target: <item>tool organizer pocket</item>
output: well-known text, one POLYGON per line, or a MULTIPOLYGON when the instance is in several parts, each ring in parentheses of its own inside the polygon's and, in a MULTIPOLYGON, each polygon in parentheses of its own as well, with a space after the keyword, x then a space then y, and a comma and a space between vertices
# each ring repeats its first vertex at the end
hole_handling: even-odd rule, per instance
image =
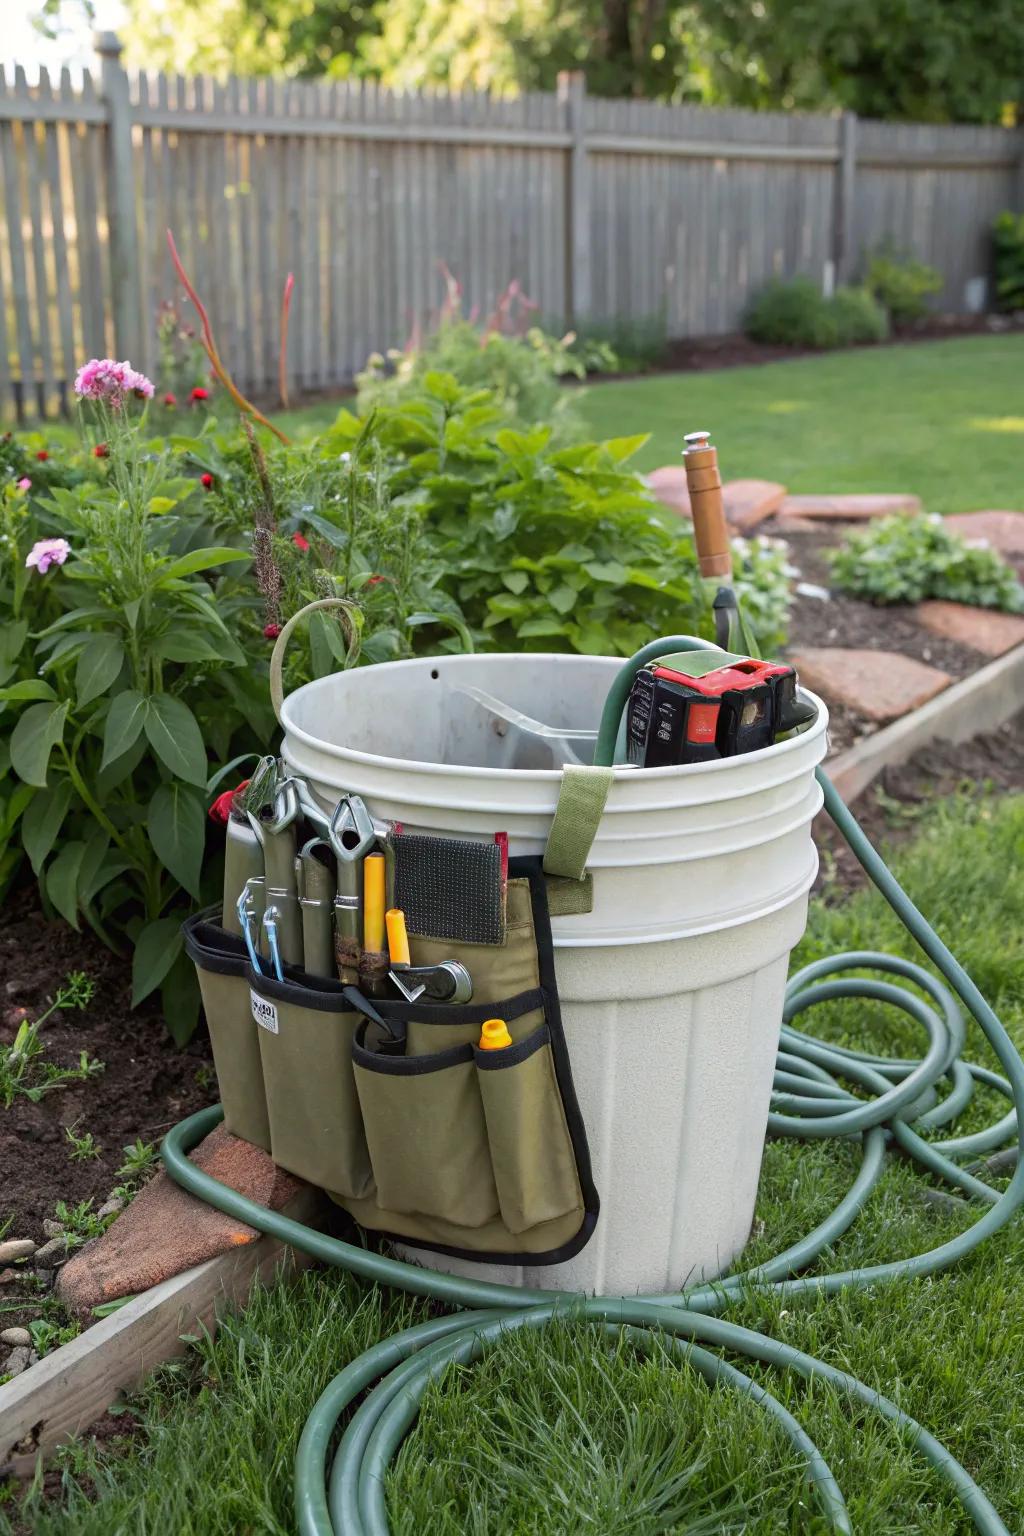
POLYGON ((372 1188, 372 1176, 352 1068, 352 1042, 362 1017, 348 1004, 342 984, 289 969, 283 981, 248 972, 253 1014, 260 1019, 259 1042, 266 1096, 271 1154, 276 1164, 340 1198, 359 1199, 372 1188))
POLYGON ((258 1026, 253 1014, 249 982, 249 960, 243 939, 226 931, 214 919, 220 915, 218 909, 199 913, 186 922, 183 930, 186 951, 196 967, 212 1048, 227 1130, 270 1152, 271 1138, 258 1026))
MULTIPOLYGON (((462 1257, 534 1264, 563 1262, 584 1247, 596 1224, 599 1204, 591 1175, 586 1137, 574 1090, 558 1005, 543 875, 539 859, 512 860, 509 888, 509 923, 502 946, 444 944, 446 953, 464 962, 474 975, 475 995, 471 1004, 449 1005, 366 1000, 353 990, 348 994, 364 1017, 352 1041, 353 1072, 374 1180, 373 1195, 343 1204, 361 1225, 400 1241, 462 1257), (505 1022, 513 1043, 497 1050, 479 1048, 482 1022, 496 1016, 505 1022), (519 983, 521 990, 500 996, 495 984, 504 989, 519 983)), ((414 959, 422 964, 434 940, 412 939, 414 959)))

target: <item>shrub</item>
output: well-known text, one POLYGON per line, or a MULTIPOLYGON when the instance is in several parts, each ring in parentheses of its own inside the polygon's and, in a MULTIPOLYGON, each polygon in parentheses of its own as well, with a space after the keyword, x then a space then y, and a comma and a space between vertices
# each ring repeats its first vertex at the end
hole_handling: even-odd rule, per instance
POLYGON ((751 339, 767 344, 825 348, 837 345, 837 334, 833 311, 817 285, 809 277, 798 277, 790 281, 775 280, 767 284, 754 298, 745 316, 744 327, 751 339))
POLYGON ((884 306, 896 328, 910 324, 926 315, 928 297, 941 291, 943 283, 940 273, 934 268, 907 255, 899 253, 887 246, 882 246, 870 259, 865 280, 865 288, 884 306))
POLYGON ((887 339, 889 332, 889 323, 886 311, 866 287, 838 287, 832 301, 832 311, 840 339, 840 344, 880 343, 887 339))
POLYGON ((789 281, 776 280, 766 285, 754 299, 745 316, 744 329, 752 339, 766 344, 826 349, 847 345, 884 340, 888 330, 885 314, 867 291, 861 288, 839 288, 832 298, 825 297, 809 277, 799 277, 789 281))
POLYGON ((982 541, 966 541, 947 528, 939 516, 895 516, 874 521, 866 530, 852 535, 841 548, 830 555, 833 578, 842 589, 877 604, 915 603, 927 599, 942 599, 1013 612, 1024 612, 1024 590, 1010 566, 982 541))
POLYGON ((994 220, 992 232, 996 297, 997 308, 1005 312, 1024 310, 1024 213, 1020 214, 1004 211, 994 220))
POLYGON ((511 425, 548 424, 559 441, 567 442, 586 435, 575 398, 560 388, 559 380, 570 375, 581 380, 594 371, 615 371, 619 362, 612 347, 599 338, 585 338, 571 331, 560 337, 530 322, 535 306, 515 281, 499 296, 491 313, 479 324, 474 316, 462 317, 460 284, 446 271, 447 296, 435 326, 423 337, 416 329, 403 350, 372 354, 363 373, 358 376, 358 411, 364 416, 378 404, 395 404, 429 372, 451 373, 462 385, 492 391, 511 425))

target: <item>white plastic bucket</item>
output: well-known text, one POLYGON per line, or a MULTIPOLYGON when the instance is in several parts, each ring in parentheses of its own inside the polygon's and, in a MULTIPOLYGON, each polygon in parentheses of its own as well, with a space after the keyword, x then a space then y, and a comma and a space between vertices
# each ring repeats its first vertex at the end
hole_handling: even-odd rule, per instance
MULTIPOLYGON (((530 1285, 621 1293, 665 1290, 722 1273, 742 1249, 749 1234, 761 1161, 789 954, 805 927, 808 892, 818 867, 810 826, 823 798, 813 775, 826 750, 827 709, 814 695, 806 695, 817 708, 816 718, 802 733, 763 751, 717 762, 650 770, 618 767, 588 864, 595 880, 593 913, 553 919, 556 968, 564 1025, 602 1208, 595 1234, 575 1260, 528 1269, 470 1264, 414 1250, 425 1265, 530 1285)), ((557 803, 562 769, 506 764, 545 758, 547 738, 508 724, 515 711, 565 733, 584 759, 620 661, 612 658, 528 654, 416 659, 335 674, 300 688, 283 703, 284 758, 329 808, 343 789, 363 796, 374 816, 400 821, 407 831, 490 837, 507 830, 512 855, 543 852, 557 803), (502 701, 505 713, 481 705, 481 695, 502 701)))

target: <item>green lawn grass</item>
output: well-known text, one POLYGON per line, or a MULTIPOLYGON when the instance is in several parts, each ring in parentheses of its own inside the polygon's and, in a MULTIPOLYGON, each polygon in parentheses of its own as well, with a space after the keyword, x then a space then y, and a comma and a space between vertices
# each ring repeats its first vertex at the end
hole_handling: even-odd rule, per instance
MULTIPOLYGON (((958 338, 941 342, 865 348, 762 365, 703 373, 656 374, 640 379, 589 384, 580 405, 595 438, 649 432, 652 439, 631 462, 642 471, 677 461, 686 431, 709 428, 718 446, 724 476, 779 480, 795 492, 906 491, 920 496, 928 510, 945 513, 986 508, 1024 509, 1024 334, 958 338)), ((338 403, 326 402, 274 418, 291 434, 310 435, 333 420, 338 403)))
MULTIPOLYGON (((525 1330, 490 1350, 479 1368, 453 1371, 426 1396, 419 1427, 407 1440, 387 1483, 391 1529, 400 1536, 570 1536, 644 1536, 736 1532, 760 1536, 818 1532, 794 1456, 750 1403, 583 1326, 565 1323, 541 1336, 525 1330)), ((33 1494, 21 1527, 41 1536, 229 1536, 291 1533, 291 1461, 303 1421, 328 1379, 374 1340, 426 1315, 426 1304, 384 1295, 338 1272, 307 1272, 290 1288, 259 1292, 247 1311, 155 1377, 134 1403, 143 1430, 124 1445, 68 1452, 64 1491, 50 1501, 33 1494)), ((1024 1222, 1017 1221, 956 1268, 928 1281, 910 1281, 810 1303, 753 1296, 727 1314, 851 1371, 921 1419, 979 1479, 1011 1530, 1024 1530, 1024 1222)), ((996 1007, 1019 1045, 1024 1045, 1024 796, 949 800, 922 812, 918 835, 892 858, 897 873, 996 1007)), ((768 1368, 754 1369, 814 1436, 847 1496, 857 1536, 959 1536, 972 1528, 933 1473, 879 1418, 768 1368)), ((759 1228, 743 1264, 761 1262, 819 1221, 848 1188, 858 1160, 853 1145, 780 1141, 767 1147, 758 1203, 759 1228)), ((974 1219, 977 1211, 927 1202, 922 1178, 894 1159, 863 1215, 827 1258, 828 1269, 883 1262, 933 1248, 974 1219)), ((891 912, 872 891, 841 901, 826 887, 794 965, 843 948, 877 948, 919 957, 891 912)), ((909 1055, 924 1048, 908 1019, 863 1002, 846 1001, 814 1014, 813 1028, 833 1039, 909 1055)), ((1006 1107, 991 1101, 974 1105, 945 1135, 970 1130, 1006 1107)), ((972 1025, 969 1054, 991 1061, 972 1025)))

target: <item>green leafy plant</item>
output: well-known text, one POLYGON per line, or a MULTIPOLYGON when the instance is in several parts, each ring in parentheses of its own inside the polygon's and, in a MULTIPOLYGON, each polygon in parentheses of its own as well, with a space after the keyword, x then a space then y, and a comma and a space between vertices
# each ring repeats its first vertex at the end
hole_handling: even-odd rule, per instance
POLYGON ((160 1150, 155 1144, 147 1143, 138 1138, 132 1143, 123 1147, 124 1159, 117 1171, 117 1177, 123 1186, 135 1187, 145 1180, 156 1168, 160 1150))
POLYGON ((829 555, 833 577, 839 586, 854 595, 879 604, 914 603, 931 597, 1013 612, 1024 612, 1024 590, 1010 566, 982 541, 966 541, 947 528, 939 516, 895 516, 878 520, 862 532, 851 535, 841 548, 829 555))
POLYGON ((999 214, 993 222, 992 235, 996 301, 997 307, 1004 312, 1024 311, 1024 213, 1014 213, 1008 210, 999 214))
POLYGON ((897 328, 906 326, 923 317, 927 311, 929 297, 941 291, 944 281, 937 269, 908 255, 897 252, 890 246, 883 246, 870 257, 865 278, 865 287, 885 308, 897 328))
POLYGON ((181 891, 200 899, 206 830, 205 799, 237 758, 260 748, 272 728, 260 667, 253 668, 233 632, 259 604, 251 588, 206 574, 249 561, 250 550, 211 540, 198 477, 184 474, 170 454, 151 451, 127 392, 90 398, 95 446, 103 449, 104 481, 52 487, 23 510, 4 489, 9 551, 0 598, 14 619, 5 632, 0 710, 17 715, 7 737, 15 796, 21 842, 49 907, 77 927, 83 920, 112 948, 133 944, 135 1001, 162 985, 165 1015, 179 1039, 191 1032, 199 1008, 194 979, 180 952, 181 891), (211 751, 226 768, 210 768, 211 751))
POLYGON ((42 1014, 34 1020, 22 1020, 12 1043, 0 1051, 0 1104, 8 1109, 19 1094, 36 1103, 47 1093, 68 1082, 86 1080, 104 1070, 104 1063, 89 1057, 86 1051, 81 1051, 77 1068, 63 1068, 44 1060, 45 1042, 42 1035, 43 1027, 55 1012, 86 1009, 95 992, 95 983, 81 971, 68 974, 66 985, 58 990, 42 1014))
POLYGON ((27 1326, 33 1342, 33 1348, 38 1356, 42 1357, 64 1344, 70 1342, 81 1334, 81 1324, 74 1318, 60 1322, 42 1316, 31 1321, 27 1326))
MULTIPOLYGON (((433 371, 397 406, 378 405, 370 429, 343 411, 324 444, 342 449, 369 429, 391 467, 392 505, 415 507, 442 561, 436 587, 457 603, 475 639, 492 649, 562 650, 629 655, 654 635, 684 628, 710 635, 714 631, 705 591, 698 579, 692 533, 665 518, 641 480, 625 465, 644 437, 558 447, 544 425, 524 433, 508 427, 490 393, 462 388, 453 375, 433 371)), ((769 647, 780 643, 789 596, 784 583, 775 587, 775 607, 762 638, 769 647)), ((770 563, 760 545, 752 544, 739 583, 744 602, 753 571, 766 580, 770 563)))
POLYGON ((499 295, 491 312, 483 319, 463 316, 461 284, 442 266, 447 293, 435 325, 424 334, 417 325, 403 350, 372 354, 359 379, 358 410, 363 417, 379 404, 396 404, 430 372, 451 372, 464 387, 490 389, 513 425, 547 424, 560 444, 585 435, 576 399, 560 387, 560 379, 569 376, 582 380, 592 371, 615 371, 618 361, 611 344, 596 337, 588 339, 573 331, 559 336, 530 321, 537 307, 515 280, 499 295))
POLYGON ((57 1201, 54 1209, 55 1219, 64 1230, 66 1246, 69 1251, 102 1234, 116 1217, 116 1212, 101 1218, 93 1209, 94 1202, 91 1198, 71 1205, 61 1199, 57 1201))
POLYGON ((744 319, 744 329, 752 339, 766 344, 825 349, 884 340, 889 331, 885 313, 866 289, 840 287, 831 298, 825 296, 809 277, 798 277, 789 281, 775 280, 766 285, 753 299, 744 319))
POLYGON ((86 1132, 78 1134, 76 1123, 65 1127, 65 1137, 71 1148, 69 1155, 73 1161, 85 1161, 97 1159, 102 1155, 102 1148, 96 1141, 92 1133, 86 1132))

